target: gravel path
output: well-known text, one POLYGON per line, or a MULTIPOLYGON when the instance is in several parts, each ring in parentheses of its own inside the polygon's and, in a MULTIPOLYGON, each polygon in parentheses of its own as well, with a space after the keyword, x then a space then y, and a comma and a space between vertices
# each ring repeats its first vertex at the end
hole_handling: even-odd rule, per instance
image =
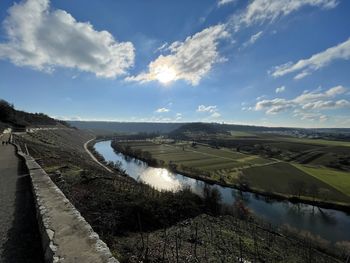
POLYGON ((30 186, 30 179, 22 162, 15 154, 15 147, 12 145, 2 145, 1 141, 7 139, 9 135, 5 134, 0 139, 0 263, 9 263, 14 262, 18 263, 27 262, 43 263, 41 243, 35 214, 34 202, 30 186))
POLYGON ((98 164, 106 170, 111 173, 113 173, 113 171, 109 168, 103 164, 98 160, 97 159, 93 154, 89 151, 87 146, 89 142, 93 141, 96 138, 92 138, 94 139, 91 139, 84 144, 84 148, 85 150, 89 155, 92 159, 92 160, 98 164))

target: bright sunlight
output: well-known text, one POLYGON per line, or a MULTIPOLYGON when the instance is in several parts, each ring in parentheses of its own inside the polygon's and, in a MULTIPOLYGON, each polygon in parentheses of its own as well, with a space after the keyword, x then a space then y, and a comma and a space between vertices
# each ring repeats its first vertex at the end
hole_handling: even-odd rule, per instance
POLYGON ((166 66, 161 66, 156 69, 155 76, 157 80, 164 84, 166 84, 174 80, 175 80, 176 76, 176 72, 173 68, 166 66))

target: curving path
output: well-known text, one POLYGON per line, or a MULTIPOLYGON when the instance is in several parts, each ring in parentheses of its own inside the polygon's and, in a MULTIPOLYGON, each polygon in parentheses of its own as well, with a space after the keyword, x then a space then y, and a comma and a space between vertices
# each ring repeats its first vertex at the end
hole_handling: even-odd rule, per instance
POLYGON ((90 140, 85 143, 84 146, 85 151, 87 152, 94 162, 95 162, 106 170, 111 173, 113 173, 113 171, 109 168, 103 164, 99 161, 97 159, 88 149, 87 144, 88 146, 88 143, 96 139, 94 138, 90 140))
POLYGON ((0 137, 0 263, 9 263, 13 262, 20 263, 39 263, 44 262, 43 257, 41 243, 35 212, 34 201, 31 190, 30 179, 22 161, 16 155, 14 146, 10 144, 4 146, 1 142, 8 140, 10 135, 8 132, 0 137))

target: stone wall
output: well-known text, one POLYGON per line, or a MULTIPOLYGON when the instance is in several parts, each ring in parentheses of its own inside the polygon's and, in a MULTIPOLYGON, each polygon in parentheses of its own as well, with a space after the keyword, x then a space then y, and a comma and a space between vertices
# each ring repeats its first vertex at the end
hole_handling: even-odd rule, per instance
POLYGON ((107 245, 103 242, 77 210, 54 183, 47 174, 35 160, 30 156, 23 153, 16 144, 19 156, 24 159, 31 179, 33 193, 36 204, 36 213, 46 262, 78 263, 119 263, 112 255, 107 245))

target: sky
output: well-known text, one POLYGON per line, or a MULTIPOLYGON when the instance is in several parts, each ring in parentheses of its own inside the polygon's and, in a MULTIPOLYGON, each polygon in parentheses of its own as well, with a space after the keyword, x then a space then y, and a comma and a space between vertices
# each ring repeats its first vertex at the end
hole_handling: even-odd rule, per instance
POLYGON ((18 1, 0 0, 0 98, 13 103, 17 109, 33 112, 42 112, 56 118, 67 120, 144 121, 153 122, 190 122, 194 121, 294 127, 350 127, 350 1, 344 0, 180 0, 176 1, 168 0, 106 0, 100 1, 72 0, 30 0, 18 1))

